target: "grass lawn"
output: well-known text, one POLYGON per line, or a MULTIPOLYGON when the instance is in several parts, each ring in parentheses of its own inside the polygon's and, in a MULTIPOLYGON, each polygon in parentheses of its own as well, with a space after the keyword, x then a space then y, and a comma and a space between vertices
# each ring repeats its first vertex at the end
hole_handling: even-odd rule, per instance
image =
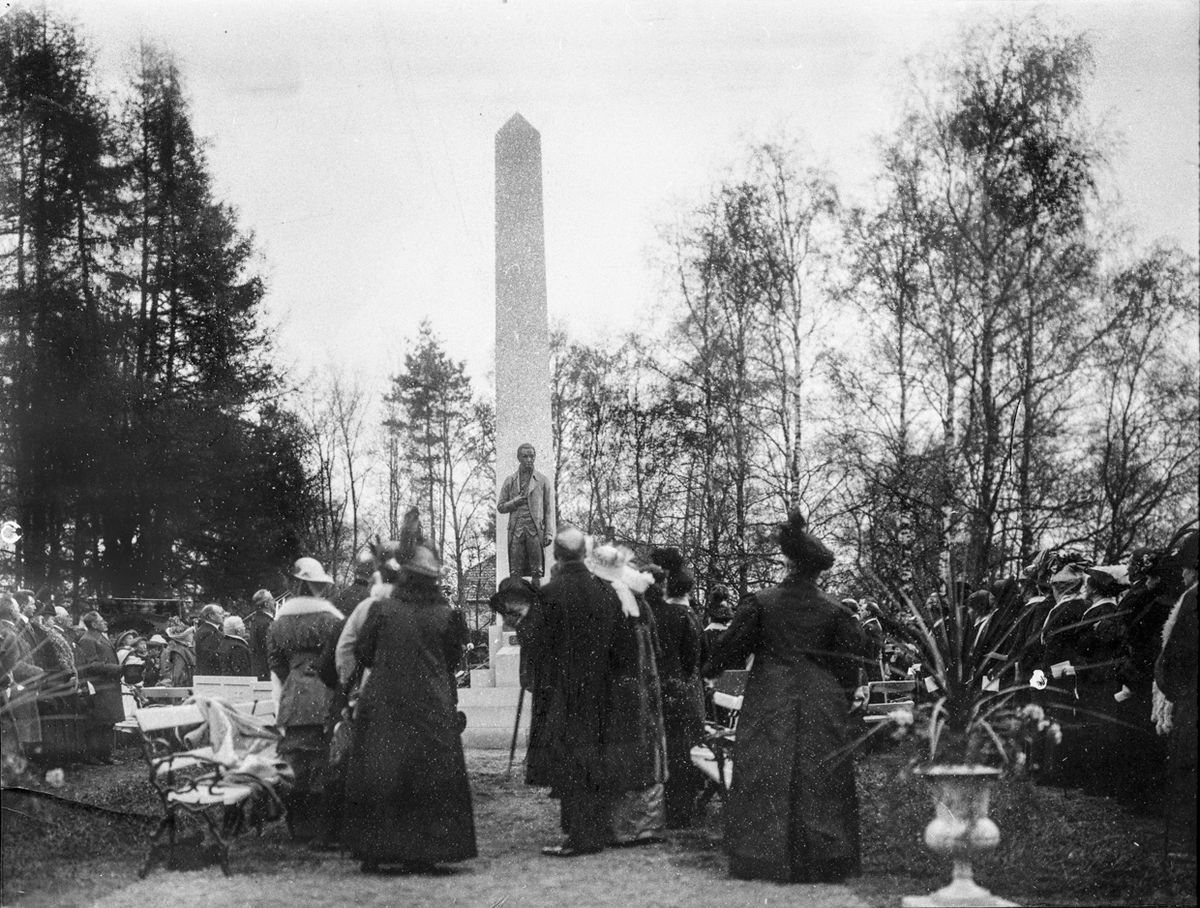
MULTIPOLYGON (((925 782, 904 772, 905 761, 899 753, 877 753, 861 760, 859 771, 865 874, 843 886, 785 886, 731 880, 724 871, 719 804, 711 805, 704 823, 657 846, 616 850, 569 861, 546 860, 538 852, 541 845, 558 839, 555 803, 505 773, 506 756, 494 752, 468 751, 481 856, 440 877, 367 877, 345 856, 313 854, 288 840, 281 823, 240 839, 232 852, 233 877, 225 879, 217 867, 191 872, 153 871, 145 882, 135 880, 158 809, 137 750, 125 749, 116 766, 69 768, 66 786, 55 795, 132 814, 125 816, 6 792, 3 828, 3 905, 36 907, 93 905, 314 906, 470 905, 545 908, 567 904, 621 908, 655 905, 728 906, 779 904, 814 906, 895 906, 902 895, 928 892, 949 881, 948 862, 928 854, 920 837, 933 812, 925 782)), ((1022 782, 998 785, 991 813, 1003 832, 1000 848, 976 866, 976 878, 995 893, 1025 905, 1196 905, 1195 876, 1162 870, 1160 820, 1132 813, 1112 800, 1022 782)))

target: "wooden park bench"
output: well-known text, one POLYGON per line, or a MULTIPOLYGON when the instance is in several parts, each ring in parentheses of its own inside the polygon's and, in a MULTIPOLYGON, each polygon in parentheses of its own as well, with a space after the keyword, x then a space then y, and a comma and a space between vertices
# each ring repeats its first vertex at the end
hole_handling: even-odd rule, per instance
MULTIPOLYGON (((163 816, 153 836, 149 854, 137 876, 144 878, 157 860, 172 870, 196 866, 198 857, 209 863, 214 857, 229 876, 229 844, 241 827, 242 812, 249 807, 256 816, 260 835, 263 817, 286 819, 286 812, 273 784, 248 774, 232 771, 226 763, 218 759, 211 740, 188 740, 188 734, 206 723, 205 713, 197 702, 176 706, 139 708, 135 716, 149 770, 149 781, 162 802, 163 816), (180 840, 177 820, 181 812, 204 826, 212 840, 206 844, 197 839, 180 840), (167 842, 161 843, 165 831, 167 842)), ((272 734, 273 712, 270 719, 254 719, 268 737, 272 734)), ((232 707, 246 716, 251 716, 256 705, 252 702, 232 707)))
POLYGON ((917 684, 912 680, 902 680, 900 681, 882 681, 870 682, 868 700, 864 708, 863 721, 870 724, 886 721, 891 712, 901 709, 912 709, 914 705, 914 697, 917 684))
POLYGON ((737 721, 742 707, 744 690, 748 672, 744 670, 725 671, 713 681, 712 712, 720 720, 705 722, 705 737, 702 743, 693 747, 690 754, 692 762, 705 778, 705 786, 698 798, 697 809, 702 809, 715 796, 726 797, 732 781, 733 761, 737 721))
POLYGON ((194 695, 209 698, 219 698, 231 703, 246 703, 273 700, 273 688, 270 681, 259 681, 256 677, 209 675, 197 675, 193 677, 192 690, 194 695))

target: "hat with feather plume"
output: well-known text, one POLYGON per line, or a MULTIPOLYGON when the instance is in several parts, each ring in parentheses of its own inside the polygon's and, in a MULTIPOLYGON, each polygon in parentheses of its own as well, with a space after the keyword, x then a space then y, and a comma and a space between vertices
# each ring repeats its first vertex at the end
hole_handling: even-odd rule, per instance
POLYGON ((835 558, 832 552, 819 540, 809 532, 806 519, 798 512, 793 511, 788 517, 787 521, 778 527, 778 540, 782 553, 799 568, 819 572, 827 569, 833 565, 835 558))
POLYGON ((382 578, 386 582, 394 582, 403 571, 427 577, 439 577, 441 572, 441 564, 432 544, 426 537, 421 527, 418 508, 412 507, 405 514, 398 539, 372 543, 372 550, 382 578))

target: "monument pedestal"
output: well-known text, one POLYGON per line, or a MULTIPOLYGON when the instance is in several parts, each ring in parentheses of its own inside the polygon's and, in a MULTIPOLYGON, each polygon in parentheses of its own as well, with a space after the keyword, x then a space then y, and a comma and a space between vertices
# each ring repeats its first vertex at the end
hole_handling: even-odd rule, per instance
MULTIPOLYGON (((516 632, 494 623, 489 629, 489 666, 484 669, 476 669, 471 672, 471 687, 459 690, 459 709, 467 716, 467 724, 462 737, 464 746, 483 749, 506 750, 511 746, 518 701, 521 692, 519 671, 520 665, 520 651, 516 641, 516 632)), ((528 741, 529 724, 529 702, 522 708, 521 723, 517 739, 518 749, 523 750, 528 741)))

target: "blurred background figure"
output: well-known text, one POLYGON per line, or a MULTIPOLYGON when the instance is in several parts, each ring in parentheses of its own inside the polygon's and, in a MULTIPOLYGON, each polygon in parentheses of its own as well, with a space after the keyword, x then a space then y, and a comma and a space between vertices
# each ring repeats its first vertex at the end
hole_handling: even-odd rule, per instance
POLYGON ((705 710, 703 686, 699 672, 707 656, 704 636, 689 601, 694 584, 692 575, 681 563, 666 575, 663 602, 652 607, 659 647, 657 667, 662 694, 663 721, 667 746, 667 779, 665 785, 666 822, 669 829, 684 828, 691 825, 695 800, 703 785, 703 778, 691 760, 691 749, 703 739, 705 710))
POLYGON ((76 686, 74 640, 65 633, 57 617, 59 611, 66 615, 65 609, 58 609, 48 604, 39 604, 37 613, 30 621, 39 637, 39 645, 33 655, 36 663, 47 674, 43 686, 46 690, 64 694, 72 692, 76 686))
POLYGON ((139 705, 140 690, 143 686, 148 652, 146 641, 135 634, 133 638, 128 640, 124 633, 121 639, 125 641, 123 648, 118 648, 117 653, 121 665, 122 699, 125 718, 132 718, 139 705))
POLYGON ((108 764, 112 762, 113 726, 126 717, 121 692, 122 669, 114 648, 107 636, 107 623, 98 611, 90 611, 83 616, 85 631, 76 645, 76 663, 80 682, 88 684, 92 697, 87 750, 91 761, 108 764))
POLYGON ((195 633, 194 648, 196 658, 195 675, 220 675, 220 668, 217 651, 224 636, 222 627, 225 615, 223 610, 218 604, 208 604, 201 609, 195 633))
POLYGON ((160 634, 153 634, 147 642, 147 656, 143 674, 143 686, 150 687, 158 685, 162 677, 164 656, 167 643, 166 639, 160 634))
POLYGON ((217 650, 219 674, 226 676, 248 677, 252 675, 251 658, 251 651, 245 638, 246 630, 243 620, 236 616, 227 616, 223 623, 223 638, 217 650))
POLYGON ((246 633, 245 638, 250 650, 251 662, 251 673, 260 681, 270 680, 270 670, 268 662, 267 642, 269 631, 275 619, 276 604, 273 596, 268 589, 260 589, 254 595, 252 601, 252 610, 245 620, 246 633))
POLYGON ((20 608, 13 597, 0 593, 0 703, 4 708, 0 716, 2 741, 5 753, 22 753, 30 756, 41 743, 41 731, 36 696, 36 686, 42 672, 34 661, 28 641, 21 631, 20 620, 20 608))
POLYGON ((1197 682, 1198 668, 1197 579, 1200 566, 1200 532, 1194 529, 1180 533, 1171 553, 1172 561, 1180 568, 1186 588, 1169 615, 1163 630, 1163 648, 1155 667, 1155 683, 1169 704, 1160 710, 1159 731, 1168 734, 1167 795, 1165 808, 1166 852, 1170 858, 1191 863, 1194 873, 1197 841, 1197 682))
POLYGON ((339 593, 335 604, 341 612, 349 616, 357 606, 370 596, 370 592, 375 572, 375 560, 369 549, 365 549, 355 559, 354 574, 351 584, 339 593))
POLYGON ((729 592, 724 586, 715 586, 711 592, 706 607, 706 615, 707 623, 703 630, 707 647, 710 652, 719 637, 727 628, 734 615, 729 604, 729 592))
POLYGON ((159 686, 180 687, 191 687, 195 673, 196 661, 193 645, 195 628, 174 617, 168 624, 167 631, 168 642, 164 654, 164 670, 159 682, 159 686))

